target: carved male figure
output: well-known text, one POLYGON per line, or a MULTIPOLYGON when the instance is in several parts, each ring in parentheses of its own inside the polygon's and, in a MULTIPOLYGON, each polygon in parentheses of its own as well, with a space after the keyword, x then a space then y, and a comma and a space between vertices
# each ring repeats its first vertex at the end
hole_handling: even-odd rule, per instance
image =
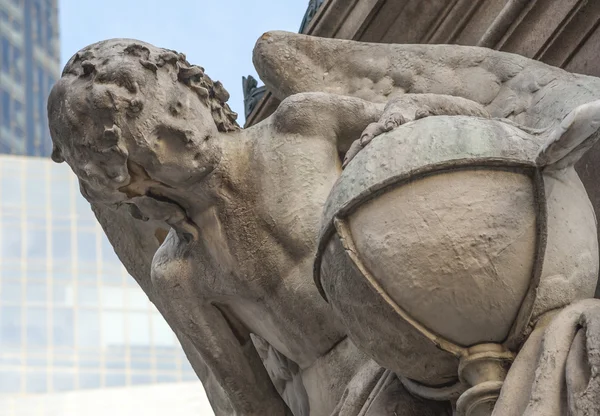
MULTIPOLYGON (((549 67, 528 67, 528 60, 474 48, 446 47, 421 50, 414 46, 370 46, 277 33, 264 35, 254 51, 258 69, 279 96, 285 99, 273 116, 252 128, 240 130, 226 102, 228 95, 220 83, 212 82, 202 68, 188 64, 183 55, 137 41, 120 39, 97 43, 80 51, 68 63, 48 102, 55 161, 67 161, 79 178, 83 195, 90 201, 118 254, 176 331, 218 414, 269 415, 384 414, 367 398, 382 379, 382 370, 352 344, 313 284, 312 269, 323 204, 340 173, 343 158, 358 137, 348 160, 375 136, 399 124, 429 115, 505 116, 533 127, 552 126, 577 104, 591 101, 592 93, 570 103, 571 108, 547 111, 549 98, 530 101, 537 91, 558 79, 549 67), (342 61, 349 58, 348 74, 340 73, 330 60, 342 61), (289 48, 299 53, 284 54, 289 62, 275 58, 289 48), (294 67, 305 72, 291 80, 294 67), (435 70, 427 66, 435 61, 435 70)), ((450 404, 412 398, 397 381, 385 381, 383 406, 399 415, 451 414, 450 404)), ((456 381, 433 369, 415 380, 432 387, 456 381)))
MULTIPOLYGON (((81 180, 82 193, 93 203, 128 204, 137 217, 166 222, 172 229, 154 256, 152 266, 152 283, 170 321, 185 333, 226 392, 236 414, 284 414, 286 405, 279 398, 251 343, 250 333, 258 336, 297 366, 302 382, 292 396, 308 398, 294 405, 295 414, 331 414, 346 385, 366 359, 344 341, 345 334, 312 284, 312 266, 321 211, 325 200, 340 171, 340 156, 370 123, 378 121, 384 106, 359 99, 320 93, 296 95, 285 101, 270 119, 251 129, 239 130, 226 103, 227 94, 220 84, 212 82, 200 67, 190 66, 182 55, 135 41, 118 40, 98 43, 79 52, 65 67, 63 78, 52 91, 49 110, 55 147, 53 159, 67 161, 81 180), (350 361, 325 357, 338 347, 351 357, 350 361), (332 383, 338 385, 318 398, 313 390, 332 383), (347 372, 343 378, 332 380, 328 372, 347 372)), ((484 111, 467 100, 447 98, 456 102, 460 113, 484 111)), ((431 379, 432 384, 446 381, 431 379)))

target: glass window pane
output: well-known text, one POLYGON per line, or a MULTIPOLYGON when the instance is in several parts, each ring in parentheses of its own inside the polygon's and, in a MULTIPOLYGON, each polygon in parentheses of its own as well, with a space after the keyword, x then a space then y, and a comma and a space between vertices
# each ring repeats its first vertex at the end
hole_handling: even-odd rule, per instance
MULTIPOLYGON (((13 58, 12 56, 13 62, 13 68, 17 67, 17 65, 21 64, 21 56, 22 58, 21 50, 17 47, 13 47, 12 50, 13 58)), ((15 28, 15 30, 19 31, 21 26, 18 22, 16 18, 13 21, 13 28, 15 28)), ((13 69, 13 75, 17 75, 20 71, 16 70, 13 69)), ((18 111, 17 112, 22 110, 16 108, 14 108, 18 111)))
MULTIPOLYGON (((21 355, 20 357, 20 352, 14 353, 16 354, 9 354, 5 352, 2 353, 4 354, 0 354, 0 366, 4 367, 9 366, 20 366, 22 362, 21 355)), ((3 348, 4 352, 7 348, 3 348)))
POLYGON ((52 238, 52 256, 55 261, 66 261, 70 262, 72 257, 71 244, 71 236, 69 230, 54 230, 52 238))
POLYGON ((80 372, 79 377, 79 388, 84 389, 95 389, 101 387, 101 380, 100 373, 96 372, 90 372, 86 371, 84 372, 80 372))
MULTIPOLYGON (((49 95, 50 92, 52 88, 56 81, 54 77, 49 75, 47 79, 47 88, 48 86, 47 94, 49 95)), ((48 27, 50 28, 50 24, 48 27)))
POLYGON ((102 328, 103 344, 105 347, 125 345, 124 319, 125 317, 123 312, 111 311, 104 311, 101 318, 102 322, 102 328))
MULTIPOLYGON (((101 366, 101 361, 99 353, 98 355, 94 355, 84 356, 80 357, 79 363, 80 367, 85 368, 90 368, 99 369, 101 366)), ((101 346, 99 344, 95 346, 97 347, 101 346)))
POLYGON ((106 368, 109 369, 122 370, 126 368, 126 363, 124 357, 119 357, 121 358, 115 358, 107 359, 106 362, 106 368))
POLYGON ((23 237, 20 225, 14 224, 9 225, 11 226, 3 227, 1 236, 2 240, 2 259, 22 259, 22 247, 23 237))
POLYGON ((44 169, 37 170, 27 169, 27 177, 25 182, 26 186, 26 204, 28 210, 37 211, 45 210, 46 206, 45 202, 46 198, 46 189, 42 174, 44 169))
POLYGON ((1 101, 0 103, 2 107, 2 124, 5 128, 10 129, 11 120, 10 101, 10 96, 7 91, 1 90, 1 101))
POLYGON ((104 350, 105 354, 105 358, 107 361, 110 360, 114 359, 119 360, 125 359, 127 355, 127 351, 126 344, 122 344, 118 345, 114 344, 109 346, 104 350))
POLYGON ((60 371, 56 371, 53 375, 53 387, 54 391, 68 391, 74 389, 74 374, 71 372, 60 371))
MULTIPOLYGON (((35 235, 30 236, 29 233, 33 233, 37 230, 41 230, 45 232, 46 227, 47 225, 46 220, 46 216, 41 212, 32 212, 27 209, 25 221, 27 222, 28 232, 28 239, 34 240, 35 235)), ((43 238, 45 241, 45 233, 43 238)))
POLYGON ((26 296, 27 302, 32 303, 46 303, 46 297, 47 287, 46 282, 32 281, 27 281, 26 290, 26 296))
POLYGON ((29 307, 27 310, 27 342, 28 346, 47 346, 47 326, 46 322, 47 316, 47 309, 39 307, 29 307))
POLYGON ((120 309, 124 308, 124 293, 125 289, 118 287, 102 287, 102 306, 105 308, 116 308, 120 309))
POLYGON ((150 318, 147 313, 137 312, 130 312, 128 316, 129 320, 129 332, 128 330, 130 345, 148 345, 150 342, 150 323, 149 325, 150 318))
POLYGON ((67 178, 63 177, 57 177, 54 175, 52 179, 53 183, 57 183, 55 187, 54 185, 50 194, 50 199, 52 215, 58 217, 70 217, 70 204, 71 192, 67 178))
POLYGON ((148 296, 139 288, 127 288, 126 291, 128 299, 128 309, 135 310, 148 310, 149 302, 148 296))
POLYGON ((96 283, 98 279, 98 275, 97 272, 88 270, 80 270, 77 278, 80 282, 91 283, 96 283))
MULTIPOLYGON (((13 108, 16 115, 21 113, 23 110, 23 105, 20 101, 16 100, 13 100, 13 108)), ((18 51, 18 49, 15 49, 15 51, 18 51)))
POLYGON ((15 281, 10 281, 4 280, 0 288, 0 300, 5 302, 18 303, 20 304, 22 301, 22 287, 21 282, 15 281))
POLYGON ((21 388, 21 381, 22 375, 19 371, 13 370, 0 370, 0 393, 19 393, 21 388))
MULTIPOLYGON (((10 68, 9 64, 11 60, 10 54, 11 46, 7 38, 3 36, 2 36, 1 40, 2 52, 2 70, 7 73, 9 73, 10 68)), ((4 99, 2 102, 3 106, 4 104, 4 99)), ((3 93, 4 95, 4 90, 3 93)))
MULTIPOLYGON (((59 217, 53 216, 52 219, 52 226, 54 231, 60 231, 68 233, 70 233, 71 227, 71 220, 68 216, 63 217, 59 217)), ((66 214, 69 212, 66 212, 62 214, 66 214)))
POLYGON ((45 353, 45 349, 34 349, 38 352, 32 352, 28 345, 27 357, 26 362, 27 366, 40 367, 46 367, 48 364, 48 359, 45 353))
POLYGON ((44 39, 42 25, 43 20, 43 16, 41 13, 41 7, 39 3, 34 3, 35 13, 36 18, 34 21, 35 26, 36 30, 35 35, 35 39, 38 45, 43 47, 43 43, 44 39))
POLYGON ((3 280, 5 279, 13 281, 17 280, 21 281, 23 274, 19 264, 18 266, 12 267, 12 265, 5 267, 2 271, 2 276, 3 280))
POLYGON ((120 270, 117 271, 114 267, 113 270, 101 270, 100 277, 102 281, 102 284, 109 285, 121 285, 123 282, 123 276, 120 270))
POLYGON ((21 162, 14 160, 3 160, 1 164, 2 172, 1 170, 2 180, 1 184, 2 188, 2 198, 0 201, 1 206, 20 205, 21 203, 21 188, 23 179, 21 162))
POLYGON ((131 384, 133 385, 137 385, 150 384, 153 382, 152 378, 150 374, 138 373, 133 373, 131 376, 131 384))
POLYGON ((175 337, 173 332, 164 319, 159 313, 153 314, 151 320, 152 322, 152 340, 154 345, 159 346, 170 346, 175 345, 175 337))
POLYGON ((73 310, 61 308, 57 308, 53 310, 53 345, 60 347, 69 347, 73 346, 74 336, 74 329, 73 310))
POLYGON ((144 346, 140 346, 132 345, 129 350, 129 357, 132 362, 137 360, 140 361, 150 361, 153 356, 154 356, 153 352, 148 345, 144 346))
POLYGON ((55 353, 52 362, 53 367, 65 367, 70 368, 74 367, 74 354, 68 353, 63 350, 53 352, 55 353))
POLYGON ((0 309, 0 342, 4 345, 11 345, 15 346, 21 344, 21 308, 17 306, 2 306, 0 309))
POLYGON ((150 370, 152 366, 150 360, 147 358, 140 358, 133 356, 131 360, 131 366, 133 369, 140 370, 150 370))
POLYGON ((78 314, 78 345, 81 347, 98 347, 101 345, 100 336, 100 318, 98 310, 80 310, 78 314))
POLYGON ((17 139, 25 140, 25 132, 22 127, 17 126, 14 130, 15 133, 14 134, 17 139))
POLYGON ((96 262, 96 234, 91 232, 78 232, 78 258, 80 261, 94 263, 96 262))
POLYGON ((165 374, 159 373, 157 376, 157 382, 160 383, 170 383, 178 381, 178 377, 174 375, 170 374, 165 374))
POLYGON ((86 306, 98 306, 98 287, 90 285, 91 286, 85 285, 78 285, 78 301, 79 305, 86 306))
POLYGON ((45 268, 41 269, 30 267, 29 266, 26 273, 28 281, 29 280, 36 280, 39 282, 46 282, 48 278, 49 274, 47 269, 45 268))
POLYGON ((29 371, 26 376, 26 389, 27 393, 42 393, 47 391, 47 382, 46 373, 42 371, 29 371))
POLYGON ((28 229, 27 248, 27 257, 31 259, 40 259, 44 260, 47 256, 46 247, 46 229, 28 229))
POLYGON ((176 370, 177 368, 177 362, 174 356, 159 356, 156 360, 156 368, 159 370, 176 370))
POLYGON ((69 282, 65 284, 60 281, 55 281, 53 288, 53 300, 56 306, 74 306, 74 292, 73 288, 69 282))
POLYGON ((110 372, 106 374, 105 384, 107 387, 111 387, 124 386, 126 382, 126 378, 125 373, 121 372, 110 372))

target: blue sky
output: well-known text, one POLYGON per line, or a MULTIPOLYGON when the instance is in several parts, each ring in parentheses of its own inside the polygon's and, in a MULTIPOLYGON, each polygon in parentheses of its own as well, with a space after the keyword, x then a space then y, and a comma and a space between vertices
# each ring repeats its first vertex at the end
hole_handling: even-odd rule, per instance
POLYGON ((229 105, 239 114, 238 121, 244 123, 241 77, 249 74, 256 75, 251 59, 253 45, 261 34, 269 30, 284 30, 297 32, 309 2, 305 0, 105 0, 98 2, 79 0, 59 0, 59 10, 62 65, 81 48, 100 40, 120 37, 137 39, 185 53, 190 62, 203 66, 211 78, 222 82, 231 95, 229 105))

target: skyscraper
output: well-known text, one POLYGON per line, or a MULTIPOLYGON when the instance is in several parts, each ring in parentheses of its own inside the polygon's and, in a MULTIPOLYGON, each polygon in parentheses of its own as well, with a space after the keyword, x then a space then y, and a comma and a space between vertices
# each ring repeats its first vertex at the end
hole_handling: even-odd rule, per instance
POLYGON ((0 155, 0 396, 64 392, 72 390, 118 387, 197 380, 174 334, 133 278, 127 274, 91 211, 89 204, 80 194, 77 179, 66 164, 57 164, 46 158, 0 155))
POLYGON ((54 395, 79 390, 119 389, 161 383, 178 383, 197 379, 171 329, 120 263, 85 199, 80 195, 77 179, 68 166, 55 164, 48 158, 52 145, 49 133, 46 109, 47 96, 60 73, 57 0, 0 0, 0 154, 0 190, 0 399, 26 402, 33 393, 42 404, 41 394, 54 395))
POLYGON ((47 125, 46 104, 48 93, 60 74, 60 60, 58 26, 58 9, 57 0, 0 0, 0 153, 36 156, 48 156, 51 152, 51 141, 47 125))

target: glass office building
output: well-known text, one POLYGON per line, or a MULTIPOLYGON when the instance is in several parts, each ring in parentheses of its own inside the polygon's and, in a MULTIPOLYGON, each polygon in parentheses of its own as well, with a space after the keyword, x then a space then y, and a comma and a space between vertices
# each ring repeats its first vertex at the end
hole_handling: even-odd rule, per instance
POLYGON ((60 67, 57 0, 0 0, 0 153, 9 154, 37 156, 48 156, 51 152, 51 141, 47 124, 46 105, 47 97, 52 86, 59 77, 60 67))
POLYGON ((80 194, 76 178, 66 164, 58 165, 45 158, 10 156, 0 156, 0 395, 62 392, 79 389, 87 389, 197 380, 173 333, 142 291, 121 265, 86 201, 80 194))

